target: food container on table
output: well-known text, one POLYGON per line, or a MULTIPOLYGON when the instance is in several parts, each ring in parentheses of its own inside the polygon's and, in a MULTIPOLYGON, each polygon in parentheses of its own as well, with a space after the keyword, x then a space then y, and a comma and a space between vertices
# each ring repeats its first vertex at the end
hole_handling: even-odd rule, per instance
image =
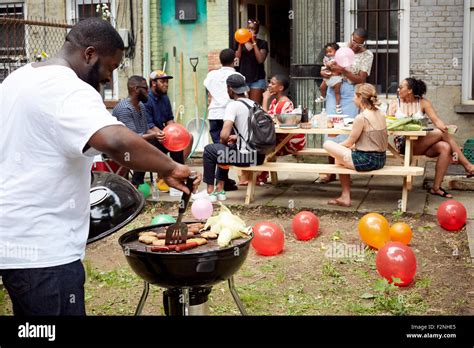
POLYGON ((283 128, 298 128, 301 121, 302 115, 303 114, 297 113, 291 113, 287 114, 276 114, 276 117, 280 127, 283 128))
POLYGON ((348 115, 341 115, 335 114, 333 115, 328 115, 328 117, 329 121, 333 124, 333 128, 338 129, 344 128, 345 127, 344 118, 348 117, 348 115))

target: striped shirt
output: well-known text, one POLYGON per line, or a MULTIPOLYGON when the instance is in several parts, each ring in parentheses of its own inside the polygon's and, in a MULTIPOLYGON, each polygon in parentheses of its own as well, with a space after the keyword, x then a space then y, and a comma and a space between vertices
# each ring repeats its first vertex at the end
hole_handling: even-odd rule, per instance
POLYGON ((140 135, 142 135, 146 133, 148 129, 145 106, 142 102, 139 102, 140 112, 138 112, 131 102, 129 98, 127 98, 120 101, 114 108, 111 114, 116 117, 120 121, 126 125, 129 129, 140 135))

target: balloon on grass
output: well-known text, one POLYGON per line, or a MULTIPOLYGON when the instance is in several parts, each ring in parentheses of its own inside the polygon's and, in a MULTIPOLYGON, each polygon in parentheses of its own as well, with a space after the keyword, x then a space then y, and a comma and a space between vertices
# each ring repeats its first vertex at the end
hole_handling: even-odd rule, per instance
POLYGON ((411 228, 408 224, 401 222, 397 222, 390 227, 389 232, 391 241, 397 241, 407 245, 409 244, 412 238, 413 233, 411 228))
POLYGON ((401 281, 394 284, 400 286, 406 286, 411 283, 416 273, 416 258, 414 253, 411 248, 400 242, 389 242, 379 250, 376 257, 376 267, 379 274, 390 282, 393 282, 393 278, 397 278, 401 281))
POLYGON ((437 218, 440 226, 446 230, 451 231, 457 231, 461 229, 466 223, 467 213, 466 209, 463 204, 455 200, 449 200, 442 203, 439 207, 437 213, 437 218))
POLYGON ((213 211, 213 207, 212 203, 209 199, 201 198, 194 201, 191 207, 191 212, 192 214, 195 218, 200 220, 207 219, 212 216, 213 211))
POLYGON ((377 249, 379 249, 385 245, 390 239, 389 228, 389 224, 387 220, 381 215, 377 213, 370 213, 363 216, 360 220, 358 226, 359 233, 362 240, 368 245, 377 249))
POLYGON ((146 198, 150 196, 151 188, 149 184, 148 183, 144 183, 138 186, 138 190, 143 194, 144 198, 146 198))
POLYGON ((174 223, 177 221, 173 217, 167 214, 161 214, 154 217, 153 218, 151 222, 152 225, 161 224, 167 224, 174 223))
POLYGON ((273 256, 279 254, 283 250, 285 237, 283 232, 280 227, 276 224, 272 222, 260 222, 253 226, 253 230, 254 236, 252 240, 251 244, 255 249, 257 253, 266 256, 273 256))
POLYGON ((319 220, 316 215, 311 212, 307 211, 303 211, 295 215, 295 216, 292 220, 292 229, 295 236, 299 240, 307 241, 317 236, 319 227, 319 220))
POLYGON ((177 123, 173 123, 166 126, 163 130, 165 135, 165 139, 162 144, 169 150, 173 152, 177 152, 182 151, 188 146, 191 140, 191 136, 185 127, 177 123))

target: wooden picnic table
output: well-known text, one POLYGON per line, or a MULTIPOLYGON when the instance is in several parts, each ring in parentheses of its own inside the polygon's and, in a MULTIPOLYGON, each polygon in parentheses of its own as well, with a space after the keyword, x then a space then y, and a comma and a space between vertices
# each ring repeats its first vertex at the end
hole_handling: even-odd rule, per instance
MULTIPOLYGON (((276 155, 295 134, 322 134, 331 135, 350 134, 351 127, 337 128, 312 128, 308 129, 298 128, 282 128, 276 125, 276 134, 284 134, 288 135, 276 145, 275 150, 266 156, 266 163, 260 166, 251 167, 244 169, 251 171, 252 175, 247 192, 246 201, 247 204, 252 201, 255 189, 256 172, 267 170, 271 172, 273 185, 278 182, 277 171, 310 172, 318 170, 322 173, 373 175, 391 175, 404 177, 401 203, 400 209, 405 212, 407 208, 408 191, 412 189, 412 176, 417 175, 423 175, 424 168, 412 167, 413 153, 413 141, 423 136, 427 136, 427 131, 389 131, 388 134, 394 136, 406 136, 405 153, 403 157, 390 143, 388 147, 389 152, 403 164, 400 166, 387 166, 379 170, 367 172, 357 172, 337 165, 321 164, 311 164, 293 163, 281 161, 277 163, 272 163, 276 155)), ((324 149, 312 148, 307 148, 302 151, 294 153, 297 155, 316 153, 320 155, 325 153, 324 149)))

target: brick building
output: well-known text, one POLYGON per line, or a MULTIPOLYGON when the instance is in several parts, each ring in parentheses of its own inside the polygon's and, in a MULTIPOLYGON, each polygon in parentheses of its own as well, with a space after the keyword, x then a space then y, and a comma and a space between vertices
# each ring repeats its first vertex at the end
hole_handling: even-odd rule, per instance
MULTIPOLYGON (((115 18, 114 25, 128 37, 133 36, 134 52, 117 71, 113 91, 107 96, 116 100, 127 94, 124 82, 132 74, 148 75, 151 70, 160 68, 175 76, 170 85, 169 94, 177 114, 179 104, 184 106, 181 122, 185 123, 194 117, 194 90, 190 58, 199 57, 197 69, 199 115, 205 115, 206 97, 202 82, 208 71, 219 66, 218 55, 221 49, 236 46, 232 35, 237 28, 245 26, 248 18, 258 18, 262 24, 260 37, 268 41, 270 50, 266 65, 266 74, 285 73, 292 77, 291 97, 296 103, 316 108, 313 102, 318 93, 318 74, 321 63, 321 48, 329 41, 348 41, 354 28, 361 26, 367 28, 369 35, 367 46, 376 54, 369 81, 375 84, 380 95, 389 99, 395 97, 397 86, 404 77, 413 76, 424 79, 428 86, 428 97, 433 103, 437 112, 445 121, 459 126, 457 137, 461 142, 473 136, 474 95, 473 74, 474 0, 222 0, 80 0, 42 1, 0 0, 0 18, 6 14, 8 5, 14 3, 24 9, 23 15, 42 16, 62 21, 71 19, 81 8, 94 7, 99 3, 108 3, 115 18)), ((0 47, 5 46, 5 34, 2 33, 0 47)))

